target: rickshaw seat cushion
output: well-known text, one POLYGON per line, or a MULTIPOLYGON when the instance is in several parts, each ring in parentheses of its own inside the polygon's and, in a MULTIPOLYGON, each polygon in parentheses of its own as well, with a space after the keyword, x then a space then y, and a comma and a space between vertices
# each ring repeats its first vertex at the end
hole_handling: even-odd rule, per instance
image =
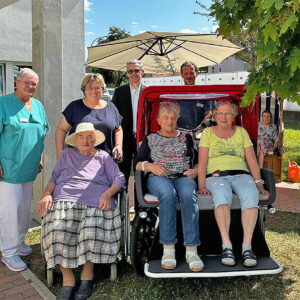
MULTIPOLYGON (((148 193, 146 188, 145 183, 147 178, 144 175, 142 171, 135 171, 135 186, 136 196, 139 203, 142 207, 158 207, 159 202, 157 197, 148 193)), ((260 200, 259 204, 266 206, 271 204, 275 201, 276 197, 276 191, 274 175, 272 171, 267 169, 261 169, 261 177, 265 182, 265 187, 269 192, 271 196, 267 196, 260 195, 260 200)), ((212 196, 206 196, 198 195, 199 210, 212 210, 213 208, 212 196)), ((240 209, 240 204, 237 196, 234 194, 231 209, 240 209)), ((178 209, 180 207, 178 203, 177 205, 178 209)))
MULTIPOLYGON (((212 210, 214 206, 213 205, 213 199, 211 195, 198 195, 198 204, 199 210, 212 210)), ((144 196, 143 200, 148 204, 153 204, 153 206, 158 206, 159 202, 158 197, 148 193, 147 192, 144 196)), ((231 209, 240 209, 240 202, 237 196, 238 195, 233 194, 233 198, 232 202, 231 209)), ((263 195, 260 195, 260 201, 266 201, 270 198, 263 195)), ((177 205, 177 210, 180 210, 180 204, 178 200, 177 205)))

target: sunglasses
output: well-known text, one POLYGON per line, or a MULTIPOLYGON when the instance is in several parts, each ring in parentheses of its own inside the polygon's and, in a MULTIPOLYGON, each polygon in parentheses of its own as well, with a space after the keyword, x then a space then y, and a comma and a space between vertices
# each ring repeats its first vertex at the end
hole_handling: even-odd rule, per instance
POLYGON ((127 70, 127 73, 130 74, 137 74, 141 72, 143 70, 139 69, 136 69, 132 70, 127 70))

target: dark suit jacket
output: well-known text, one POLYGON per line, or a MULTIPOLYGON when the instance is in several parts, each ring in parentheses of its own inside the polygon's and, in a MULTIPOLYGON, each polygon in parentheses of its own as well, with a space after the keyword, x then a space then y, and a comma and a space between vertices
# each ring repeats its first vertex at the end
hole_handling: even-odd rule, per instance
MULTIPOLYGON (((126 145, 126 141, 130 141, 132 140, 133 132, 133 116, 131 98, 130 88, 129 84, 127 84, 116 89, 114 94, 113 97, 112 101, 119 111, 119 112, 123 118, 122 121, 121 125, 123 130, 123 147, 125 151, 126 145)), ((140 97, 142 90, 146 87, 145 85, 141 85, 140 93, 139 97, 140 97)))

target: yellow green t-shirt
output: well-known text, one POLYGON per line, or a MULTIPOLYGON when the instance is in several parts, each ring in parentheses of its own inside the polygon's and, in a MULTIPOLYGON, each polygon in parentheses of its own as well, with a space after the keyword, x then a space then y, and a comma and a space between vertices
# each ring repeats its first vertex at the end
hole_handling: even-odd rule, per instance
POLYGON ((244 150, 253 145, 248 134, 246 130, 242 127, 236 126, 236 130, 233 136, 229 139, 225 139, 217 137, 213 131, 212 127, 206 128, 203 132, 199 143, 199 147, 204 147, 209 148, 208 160, 207 167, 207 174, 213 173, 218 170, 222 171, 229 170, 242 170, 249 171, 245 159, 244 150))

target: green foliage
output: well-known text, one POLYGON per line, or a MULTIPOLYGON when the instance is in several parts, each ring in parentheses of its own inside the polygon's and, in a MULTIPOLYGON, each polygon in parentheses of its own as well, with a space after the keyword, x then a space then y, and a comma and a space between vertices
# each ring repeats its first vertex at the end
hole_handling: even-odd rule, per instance
POLYGON ((300 0, 294 0, 213 0, 207 15, 216 19, 219 24, 219 34, 225 38, 229 38, 234 35, 240 35, 241 32, 245 31, 245 35, 255 34, 256 38, 256 44, 252 50, 257 53, 257 60, 255 64, 249 64, 252 66, 247 84, 247 91, 243 99, 243 104, 247 105, 254 100, 255 91, 268 91, 275 90, 280 98, 285 98, 291 101, 300 103, 300 0))
POLYGON ((130 33, 123 29, 117 28, 119 27, 112 26, 110 28, 109 26, 109 31, 107 36, 103 37, 99 37, 96 41, 97 45, 99 45, 108 42, 118 40, 123 38, 130 37, 130 33))
MULTIPOLYGON (((103 76, 108 87, 115 87, 119 86, 121 79, 123 79, 126 72, 107 70, 109 69, 96 68, 92 67, 94 68, 91 68, 91 72, 97 73, 101 73, 103 76)), ((109 26, 109 31, 107 36, 103 37, 100 37, 94 41, 98 45, 99 45, 104 43, 113 41, 128 37, 130 37, 130 33, 124 30, 114 26, 110 27, 109 26)), ((127 79, 125 79, 122 83, 126 84, 127 79)))
POLYGON ((234 55, 236 59, 239 59, 248 63, 252 68, 256 66, 255 65, 257 61, 257 53, 256 49, 257 39, 257 34, 253 32, 249 33, 245 30, 241 30, 239 34, 236 34, 232 32, 227 38, 228 40, 237 45, 245 49, 242 49, 244 50, 238 52, 234 55))

